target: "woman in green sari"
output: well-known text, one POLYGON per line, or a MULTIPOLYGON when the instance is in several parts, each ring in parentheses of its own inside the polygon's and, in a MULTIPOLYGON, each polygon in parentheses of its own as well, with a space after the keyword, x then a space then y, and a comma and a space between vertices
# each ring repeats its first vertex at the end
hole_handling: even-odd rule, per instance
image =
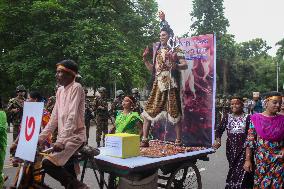
POLYGON ((138 113, 139 112, 134 112, 133 110, 136 103, 135 98, 131 96, 125 96, 122 103, 123 109, 124 110, 118 111, 115 121, 115 124, 113 128, 110 131, 110 133, 120 133, 139 134, 141 137, 142 135, 142 119, 138 113))
POLYGON ((0 100, 0 188, 3 188, 4 180, 5 180, 4 178, 3 169, 5 157, 7 144, 7 126, 8 126, 6 113, 3 110, 2 104, 0 100))

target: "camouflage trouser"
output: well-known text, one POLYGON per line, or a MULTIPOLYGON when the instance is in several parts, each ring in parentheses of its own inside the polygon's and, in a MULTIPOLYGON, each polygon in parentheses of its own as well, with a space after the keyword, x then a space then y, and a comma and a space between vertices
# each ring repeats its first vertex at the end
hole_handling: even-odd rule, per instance
POLYGON ((18 136, 20 132, 20 125, 15 124, 15 126, 13 123, 13 141, 15 141, 18 136))
POLYGON ((89 136, 90 122, 90 120, 86 119, 85 120, 86 133, 87 139, 88 141, 89 136))
POLYGON ((96 122, 97 120, 96 135, 96 142, 99 143, 100 143, 100 142, 102 138, 104 142, 105 133, 106 135, 108 132, 108 119, 97 117, 96 122))
POLYGON ((216 130, 218 128, 221 123, 221 119, 222 115, 220 111, 222 111, 220 109, 216 109, 215 112, 215 122, 214 129, 216 130))

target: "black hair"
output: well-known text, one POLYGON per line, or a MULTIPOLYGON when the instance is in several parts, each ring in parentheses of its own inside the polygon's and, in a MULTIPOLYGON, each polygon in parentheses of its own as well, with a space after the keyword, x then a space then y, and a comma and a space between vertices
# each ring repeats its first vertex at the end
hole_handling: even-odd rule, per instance
POLYGON ((67 60, 63 60, 55 65, 58 65, 56 66, 61 65, 75 72, 76 73, 78 73, 78 64, 74 61, 70 59, 65 59, 67 60))
POLYGON ((174 35, 173 30, 169 27, 166 26, 162 28, 161 29, 160 31, 162 32, 163 31, 167 32, 170 37, 173 37, 174 35))
POLYGON ((43 98, 39 92, 37 91, 31 91, 29 94, 31 98, 36 99, 37 99, 37 102, 41 102, 43 99, 43 98))
POLYGON ((263 95, 263 96, 265 99, 269 97, 276 96, 281 96, 283 95, 279 92, 275 91, 272 91, 268 92, 264 94, 263 95))
POLYGON ((242 103, 244 101, 243 97, 239 95, 234 94, 234 95, 230 97, 230 100, 237 99, 241 101, 242 103))
POLYGON ((134 105, 136 102, 136 100, 133 96, 129 95, 124 96, 127 97, 131 99, 134 105))

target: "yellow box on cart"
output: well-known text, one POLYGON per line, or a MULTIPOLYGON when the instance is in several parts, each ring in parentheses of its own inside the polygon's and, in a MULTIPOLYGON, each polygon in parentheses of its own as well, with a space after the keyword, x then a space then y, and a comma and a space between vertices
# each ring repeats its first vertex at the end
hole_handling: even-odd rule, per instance
POLYGON ((139 156, 140 152, 140 137, 139 135, 124 133, 118 133, 114 134, 107 134, 105 140, 104 156, 105 155, 121 158, 127 158, 132 157, 139 156))

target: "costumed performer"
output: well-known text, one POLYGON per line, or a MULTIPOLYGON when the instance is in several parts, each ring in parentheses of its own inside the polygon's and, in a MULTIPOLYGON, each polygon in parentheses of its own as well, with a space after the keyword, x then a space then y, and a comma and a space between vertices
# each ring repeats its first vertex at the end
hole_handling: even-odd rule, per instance
POLYGON ((178 48, 172 48, 173 44, 173 40, 169 41, 170 38, 173 39, 173 31, 165 20, 165 14, 160 11, 159 16, 161 20, 160 42, 157 48, 153 54, 153 65, 147 59, 149 52, 148 46, 144 51, 143 56, 143 60, 145 65, 149 71, 152 71, 153 76, 153 80, 152 90, 145 106, 143 113, 141 114, 144 120, 143 129, 143 135, 141 143, 141 147, 149 147, 148 137, 151 121, 158 121, 162 119, 166 119, 170 122, 175 126, 176 138, 175 145, 182 145, 181 136, 181 127, 180 123, 181 117, 181 102, 179 88, 179 71, 182 70, 187 69, 187 63, 185 59, 184 54, 182 50, 178 48))

